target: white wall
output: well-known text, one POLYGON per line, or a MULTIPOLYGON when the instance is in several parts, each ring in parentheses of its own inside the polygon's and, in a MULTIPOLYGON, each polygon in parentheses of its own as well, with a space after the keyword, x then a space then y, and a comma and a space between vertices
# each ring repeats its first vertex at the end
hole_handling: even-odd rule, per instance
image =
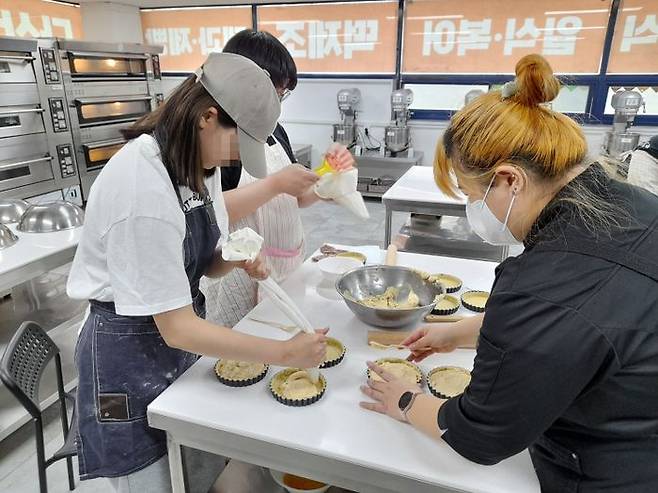
POLYGON ((84 36, 85 41, 95 41, 115 43, 143 43, 143 39, 140 14, 138 6, 109 2, 84 2, 80 4, 84 36))
POLYGON ((317 79, 300 79, 297 87, 288 99, 283 103, 281 119, 293 143, 313 144, 312 162, 319 162, 320 156, 332 142, 333 124, 340 122, 340 114, 337 106, 336 95, 340 89, 356 87, 360 89, 362 98, 357 120, 361 127, 367 127, 375 139, 383 140, 384 130, 390 119, 390 107, 388 103, 392 89, 392 80, 339 80, 317 79))
MULTIPOLYGON (((359 125, 369 127, 372 136, 382 141, 384 127, 389 124, 390 112, 389 98, 392 87, 390 80, 352 80, 300 79, 297 87, 290 97, 283 103, 281 119, 293 143, 313 144, 313 163, 319 162, 320 156, 331 142, 333 124, 340 120, 336 102, 336 94, 340 88, 358 87, 361 91, 363 101, 358 119, 359 125)), ((447 126, 448 121, 435 121, 413 120, 411 124, 414 149, 424 152, 423 165, 431 165, 437 140, 447 126)), ((592 157, 598 156, 604 133, 610 129, 610 125, 582 125, 592 157)), ((658 134, 658 127, 636 126, 634 130, 642 135, 641 141, 658 134)), ((166 95, 183 79, 178 78, 169 78, 162 83, 166 95)))

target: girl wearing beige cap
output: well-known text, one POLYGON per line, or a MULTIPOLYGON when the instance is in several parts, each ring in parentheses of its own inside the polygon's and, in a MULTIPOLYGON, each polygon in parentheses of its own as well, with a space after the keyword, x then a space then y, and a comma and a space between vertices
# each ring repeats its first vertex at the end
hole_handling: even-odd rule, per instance
POLYGON ((260 260, 237 264, 222 261, 220 251, 228 230, 228 217, 222 196, 218 166, 225 166, 240 158, 251 174, 262 177, 265 169, 264 143, 274 128, 280 112, 279 99, 267 73, 251 61, 236 54, 212 54, 198 72, 183 82, 157 110, 141 119, 124 132, 129 141, 106 165, 92 187, 86 211, 86 223, 72 267, 67 289, 70 298, 90 300, 90 314, 85 322, 75 351, 79 378, 76 409, 79 427, 78 452, 81 478, 109 477, 118 491, 168 491, 169 487, 165 433, 147 426, 146 406, 202 355, 299 367, 317 367, 325 355, 325 330, 313 335, 298 335, 287 341, 275 341, 246 335, 205 321, 205 299, 198 286, 201 276, 219 277, 238 267, 260 280, 268 275, 260 260))

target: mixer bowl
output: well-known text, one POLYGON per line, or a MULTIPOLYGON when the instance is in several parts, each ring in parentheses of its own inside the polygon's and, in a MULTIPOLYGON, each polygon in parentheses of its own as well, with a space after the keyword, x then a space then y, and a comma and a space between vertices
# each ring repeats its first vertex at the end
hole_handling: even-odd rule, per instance
POLYGON ((71 229, 81 226, 84 220, 84 211, 79 207, 72 203, 64 201, 57 201, 48 203, 31 205, 22 217, 18 225, 18 230, 23 232, 32 233, 42 233, 53 232, 71 229))
POLYGON ((385 129, 385 144, 387 149, 392 152, 400 152, 408 149, 410 140, 410 131, 409 127, 387 126, 385 129))
POLYGON ((397 266, 373 265, 358 268, 344 274, 336 283, 336 289, 355 316, 368 325, 393 329, 404 328, 422 321, 426 315, 432 311, 435 305, 435 296, 443 294, 444 289, 440 284, 436 284, 423 280, 417 272, 409 268, 397 266), (405 288, 410 287, 418 296, 420 300, 420 306, 411 309, 371 308, 358 302, 371 296, 383 294, 388 287, 405 288))
POLYGON ((9 224, 18 222, 30 205, 28 202, 20 199, 5 199, 0 201, 0 224, 9 224))
POLYGON ((6 226, 4 224, 0 224, 0 250, 7 248, 13 245, 18 241, 18 237, 6 226))

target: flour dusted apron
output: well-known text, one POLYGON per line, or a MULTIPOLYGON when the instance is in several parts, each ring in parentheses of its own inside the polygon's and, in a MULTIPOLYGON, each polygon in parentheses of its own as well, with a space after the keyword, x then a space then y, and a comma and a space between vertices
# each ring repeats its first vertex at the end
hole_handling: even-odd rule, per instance
MULTIPOLYGON (((164 432, 148 427, 146 411, 147 406, 197 360, 197 355, 167 346, 151 316, 125 316, 117 314, 113 303, 90 300, 90 314, 83 327, 76 349, 76 362, 79 378, 76 406, 79 426, 79 433, 77 443, 81 479, 125 476, 152 464, 166 453, 166 437, 164 432)), ((206 191, 204 205, 185 212, 186 233, 183 245, 185 267, 190 286, 195 311, 198 316, 205 317, 205 299, 199 288, 199 281, 212 262, 220 234, 212 201, 206 191)))
MULTIPOLYGON (((280 194, 247 217, 230 226, 230 230, 234 231, 249 226, 264 238, 262 254, 274 280, 281 282, 303 263, 303 253, 304 234, 297 199, 287 194, 280 194)), ((218 280, 203 278, 201 287, 208 299, 207 314, 208 320, 231 327, 243 318, 258 302, 258 284, 241 269, 235 269, 226 276, 218 280)), ((274 145, 265 145, 268 176, 292 164, 286 152, 276 138, 274 145)), ((243 169, 240 180, 239 187, 245 186, 257 180, 243 169)))

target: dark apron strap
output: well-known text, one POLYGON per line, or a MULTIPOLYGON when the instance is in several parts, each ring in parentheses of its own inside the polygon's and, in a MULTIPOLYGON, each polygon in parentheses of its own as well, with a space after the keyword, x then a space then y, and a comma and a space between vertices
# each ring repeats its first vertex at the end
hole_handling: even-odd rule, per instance
POLYGON ((591 241, 581 241, 576 244, 538 245, 534 251, 568 252, 579 254, 602 259, 621 266, 647 277, 658 283, 658 263, 652 261, 647 258, 619 248, 601 244, 591 241))

